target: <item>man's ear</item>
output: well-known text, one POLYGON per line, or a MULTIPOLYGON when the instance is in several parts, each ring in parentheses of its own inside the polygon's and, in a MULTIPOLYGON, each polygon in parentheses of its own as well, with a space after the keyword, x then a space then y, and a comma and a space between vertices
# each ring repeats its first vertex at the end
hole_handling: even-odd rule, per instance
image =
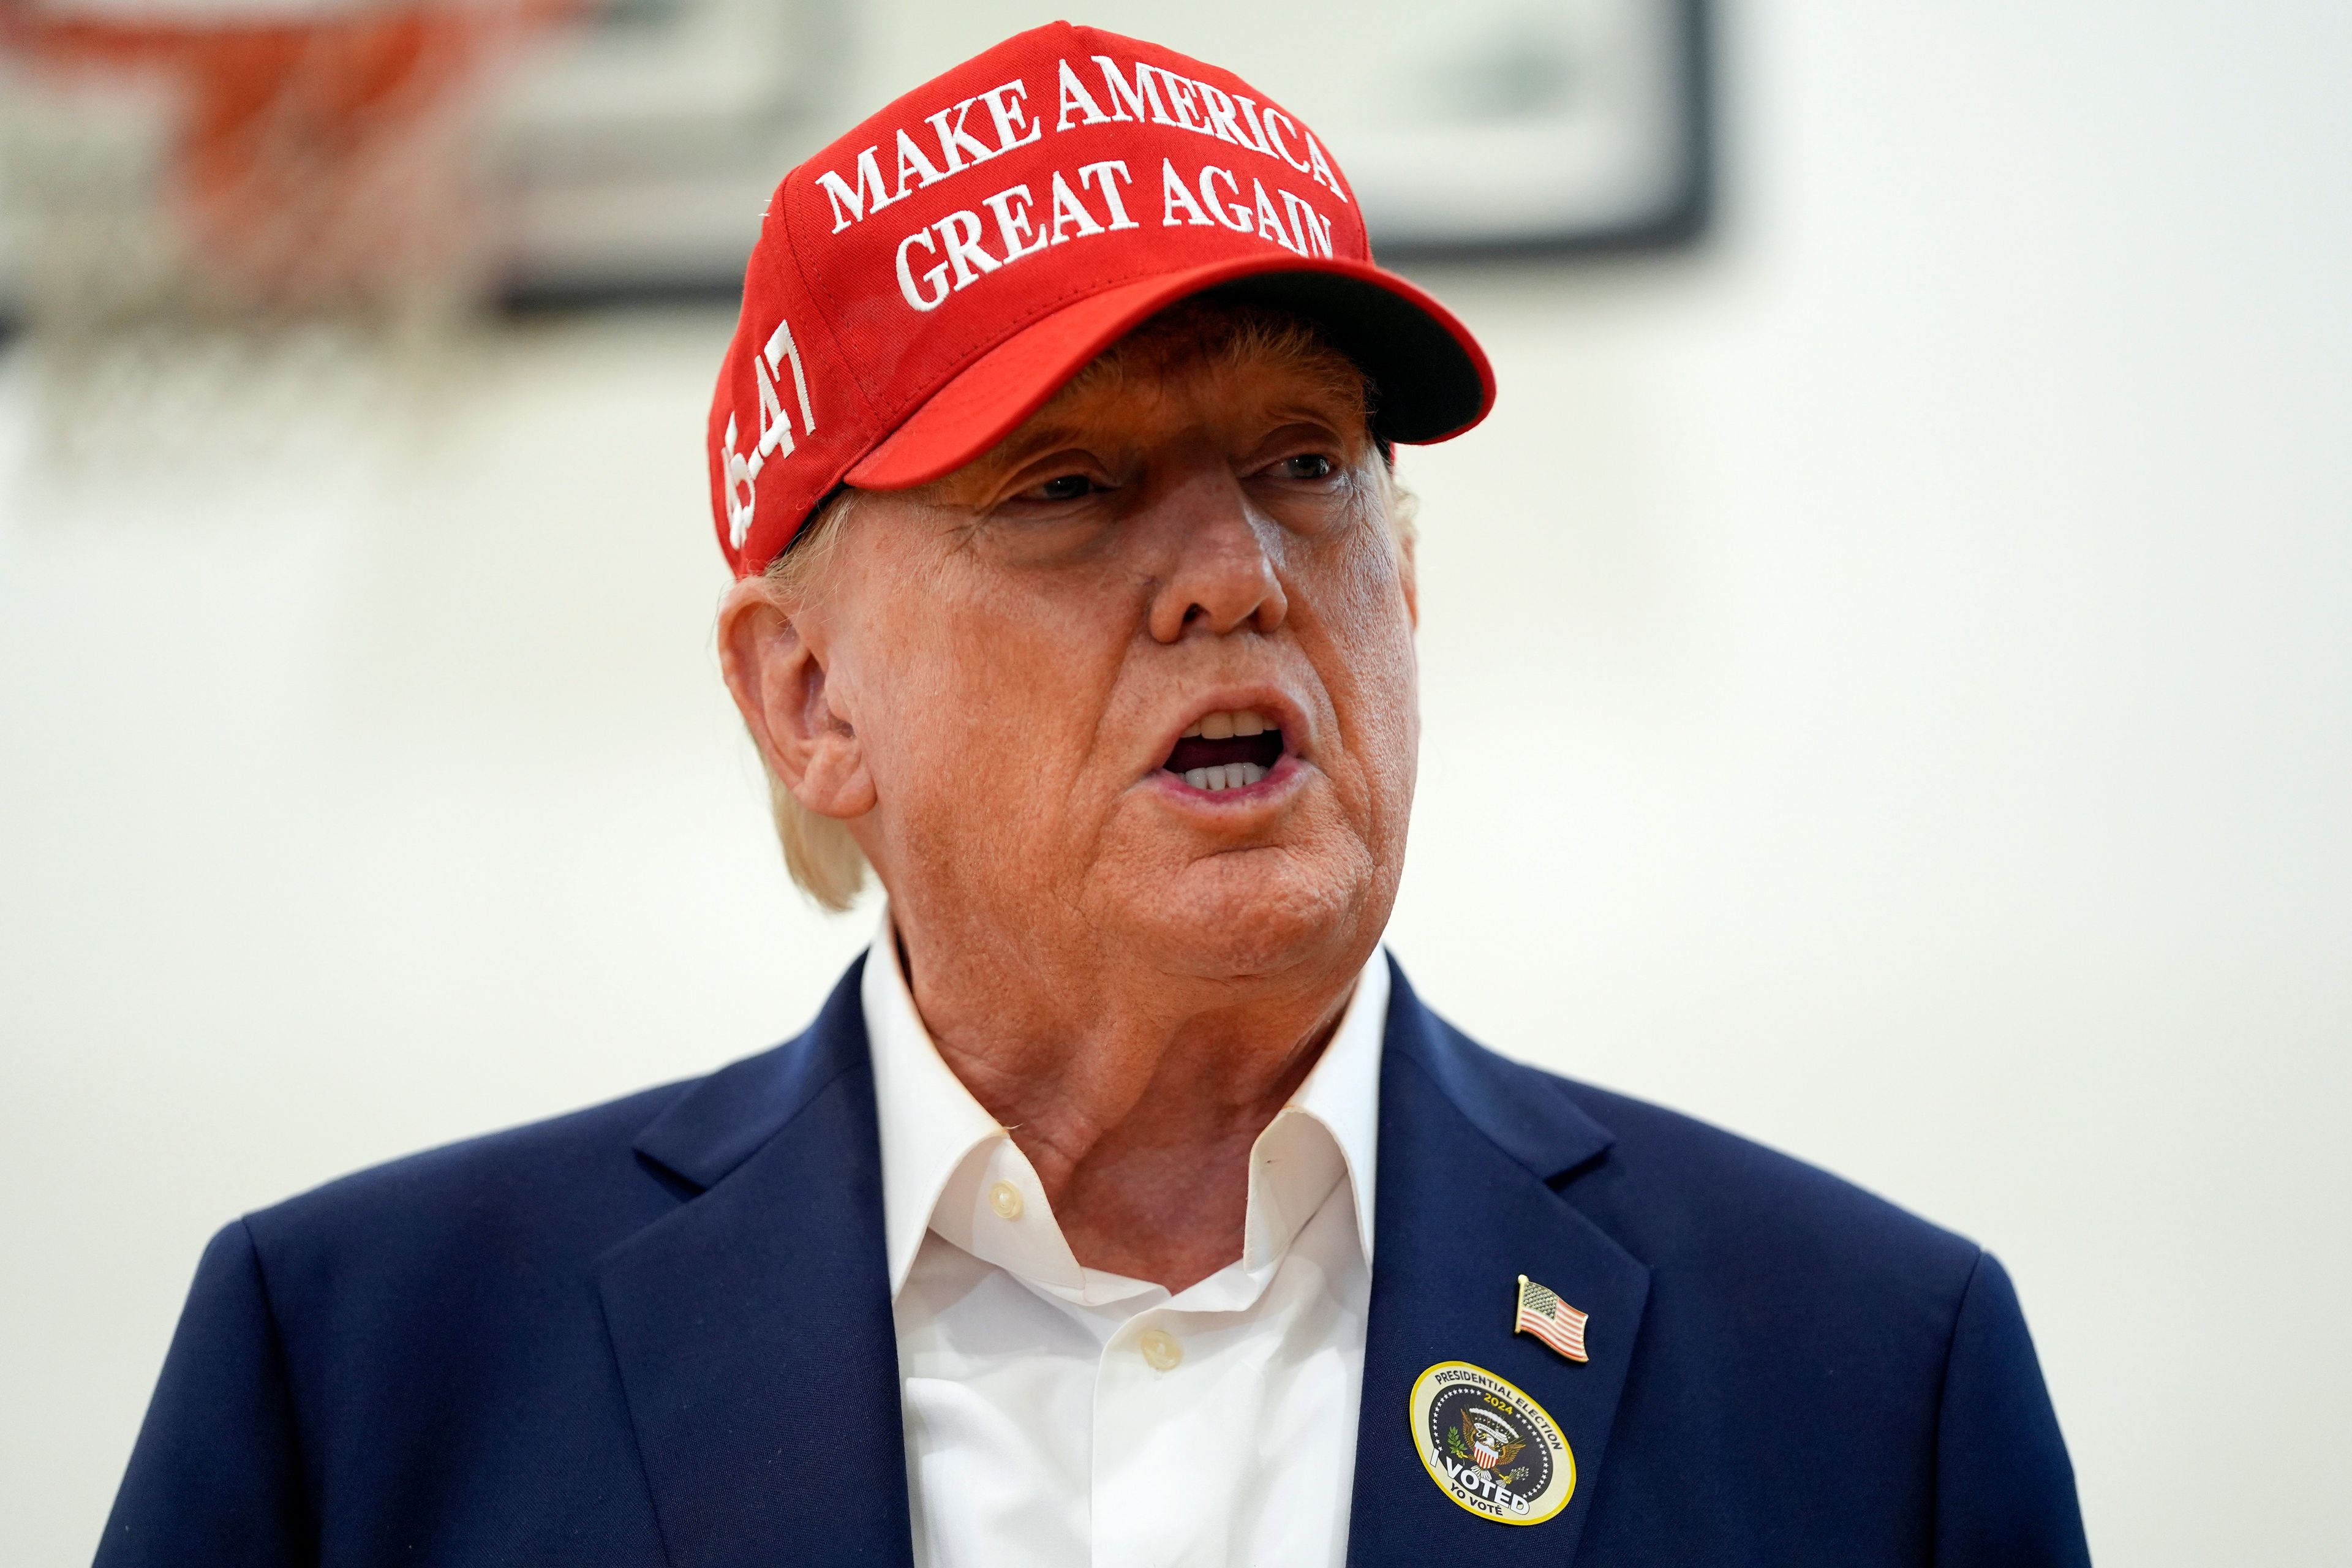
POLYGON ((828 700, 824 641, 809 617, 770 579, 755 576, 736 582, 722 599, 719 614, 718 647, 727 685, 769 769, 807 810, 846 821, 873 809, 877 796, 856 729, 828 700))
POLYGON ((1419 499, 1400 482, 1394 471, 1392 451, 1383 445, 1381 448, 1381 464, 1375 473, 1379 495, 1383 503, 1384 521, 1396 553, 1396 565, 1411 627, 1417 633, 1419 620, 1416 547, 1418 532, 1415 522, 1419 499))

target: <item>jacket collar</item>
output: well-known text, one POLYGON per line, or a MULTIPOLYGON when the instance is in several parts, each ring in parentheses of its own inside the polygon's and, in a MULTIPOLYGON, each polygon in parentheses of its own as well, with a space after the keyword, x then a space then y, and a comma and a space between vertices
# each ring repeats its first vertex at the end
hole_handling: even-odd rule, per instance
POLYGON ((704 1079, 643 1131, 637 1155, 690 1200, 604 1255, 597 1266, 602 1301, 671 1568, 732 1568, 755 1563, 814 1562, 912 1568, 896 1343, 882 1242, 881 1193, 871 1073, 858 994, 861 964, 853 966, 802 1037, 704 1079))
MULTIPOLYGON (((853 965, 803 1037, 703 1079, 646 1127, 635 1144, 640 1160, 688 1201, 598 1260, 606 1316, 672 1568, 710 1568, 758 1561, 858 1562, 908 1568, 911 1544, 872 1071, 860 997, 863 960, 853 965)), ((1647 1296, 1648 1270, 1580 1215, 1570 1201, 1575 1178, 1602 1160, 1613 1139, 1552 1078, 1486 1052, 1427 1010, 1392 963, 1379 1110, 1376 1242, 1349 1556, 1355 1568, 1402 1568, 1467 1550, 1489 1565, 1570 1563, 1597 1486, 1647 1296), (1531 1528, 1500 1527, 1460 1509, 1428 1479, 1406 1427, 1407 1400, 1422 1371, 1447 1360, 1467 1361, 1509 1379, 1555 1417, 1576 1457, 1577 1488, 1558 1517, 1531 1528), (1588 1363, 1570 1363, 1512 1327, 1517 1274, 1526 1273, 1591 1315, 1588 1363)))
POLYGON ((843 975, 805 1033, 774 1048, 730 1065, 701 1079, 643 1130, 634 1143, 635 1152, 698 1193, 716 1185, 757 1152, 839 1078, 867 1066, 867 1044, 859 994, 865 958, 862 954, 843 975))
POLYGON ((1366 1346, 1349 1557, 1353 1568, 1402 1568, 1473 1554, 1486 1568, 1570 1563, 1592 1504, 1647 1297, 1649 1271, 1573 1207, 1566 1190, 1605 1154, 1613 1138, 1575 1103, 1560 1081, 1484 1050, 1423 1007, 1401 972, 1394 973, 1381 1082, 1378 1239, 1366 1346), (1575 1459, 1576 1487, 1557 1516, 1530 1527, 1499 1526, 1455 1504, 1424 1470, 1407 1413, 1413 1385, 1423 1371, 1448 1360, 1471 1363, 1517 1384, 1557 1421, 1575 1459), (1587 1363, 1567 1362, 1532 1336, 1513 1333, 1519 1274, 1549 1287, 1589 1316, 1587 1363))

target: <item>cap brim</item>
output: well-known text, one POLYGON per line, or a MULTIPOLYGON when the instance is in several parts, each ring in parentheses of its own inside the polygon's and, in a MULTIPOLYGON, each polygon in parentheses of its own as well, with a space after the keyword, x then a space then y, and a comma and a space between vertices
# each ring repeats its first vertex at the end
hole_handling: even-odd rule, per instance
POLYGON ((1374 431, 1385 440, 1413 445, 1443 441, 1476 425, 1491 408, 1495 393, 1492 368, 1469 330, 1434 300, 1397 276, 1365 263, 1275 257, 1223 262, 1150 278, 1083 299, 1024 327, 950 379, 845 474, 848 484, 868 489, 901 489, 932 482, 985 453, 1022 424, 1098 353, 1149 317, 1180 300, 1202 293, 1285 309, 1316 321, 1375 384, 1374 431))

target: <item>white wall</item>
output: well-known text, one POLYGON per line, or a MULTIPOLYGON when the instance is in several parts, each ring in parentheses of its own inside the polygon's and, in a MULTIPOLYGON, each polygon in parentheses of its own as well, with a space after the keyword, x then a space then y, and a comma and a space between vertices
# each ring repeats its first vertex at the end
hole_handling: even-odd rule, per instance
MULTIPOLYGON (((2346 11, 2330 5, 1787 5, 1727 18, 1728 211, 1717 246, 1673 262, 1434 274, 1497 359, 1502 410, 1477 436, 1407 459, 1424 498, 1427 742, 1412 867, 1391 940, 1426 994, 1503 1049, 1703 1114, 1818 1161, 1998 1248, 2017 1275, 2076 1459, 2095 1551, 2108 1563, 2340 1562, 2352 1370, 2341 1328, 2352 1198, 2334 1131, 2352 1105, 2352 452, 2346 11)), ((0 360, 0 1510, 12 1563, 87 1557, 203 1238, 224 1219, 366 1162, 709 1068, 795 1029, 865 932, 814 915, 784 886, 707 644, 719 574, 699 486, 699 413, 726 321, 688 311, 518 330, 404 393, 335 384, 171 432, 225 384, 165 366, 67 458, 51 448, 28 356, 0 360)))

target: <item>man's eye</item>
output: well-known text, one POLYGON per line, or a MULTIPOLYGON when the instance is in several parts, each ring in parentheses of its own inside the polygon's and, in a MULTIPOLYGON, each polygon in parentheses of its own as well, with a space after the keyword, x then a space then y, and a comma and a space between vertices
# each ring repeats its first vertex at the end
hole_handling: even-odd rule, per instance
POLYGON ((1301 454, 1285 459, 1276 465, 1277 477, 1292 479, 1308 480, 1328 477, 1334 470, 1334 464, 1328 456, 1321 454, 1301 454))
POLYGON ((1022 492, 1021 499, 1034 501, 1055 502, 1076 500, 1093 493, 1097 487, 1091 478, 1082 473, 1071 473, 1054 477, 1022 492))

